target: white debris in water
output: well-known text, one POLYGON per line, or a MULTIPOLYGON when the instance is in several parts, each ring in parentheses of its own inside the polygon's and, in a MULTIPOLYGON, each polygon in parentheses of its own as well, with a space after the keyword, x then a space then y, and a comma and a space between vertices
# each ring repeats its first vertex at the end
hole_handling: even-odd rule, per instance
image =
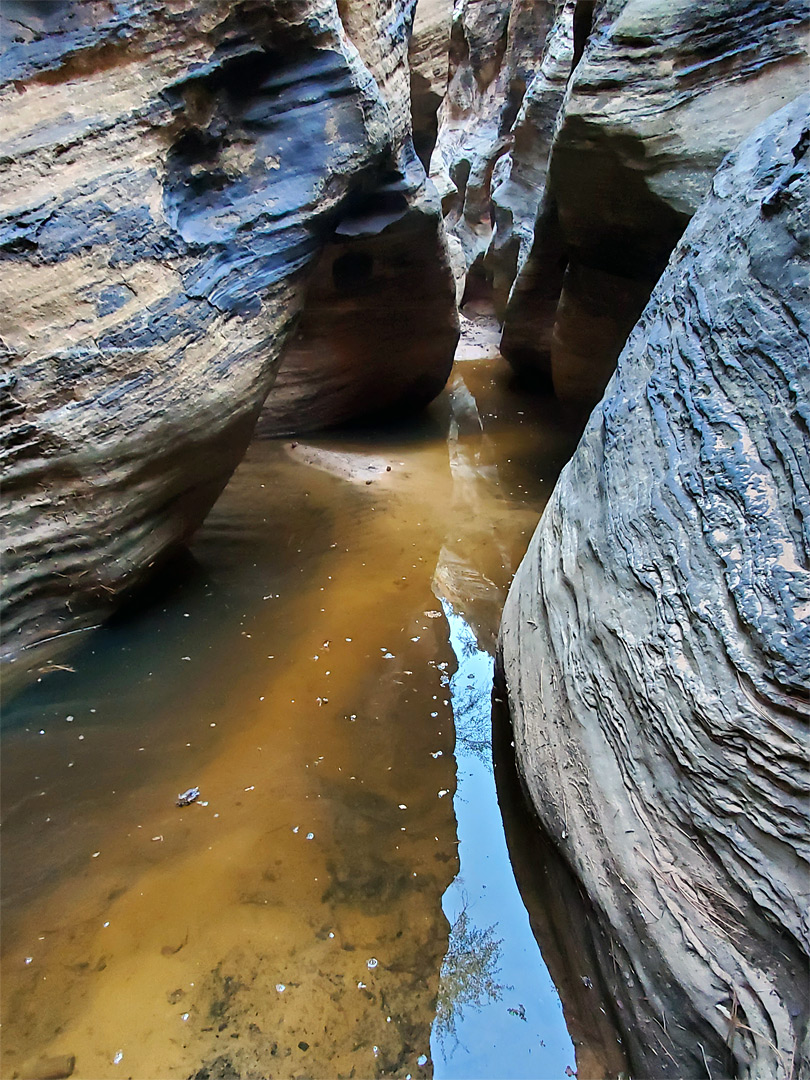
POLYGON ((360 981, 359 981, 357 985, 359 989, 361 989, 366 988, 366 984, 364 982, 360 981))
POLYGON ((375 1045, 372 1048, 374 1056, 377 1057, 379 1054, 379 1047, 375 1045))
POLYGON ((335 933, 330 931, 328 935, 329 938, 332 939, 335 937, 335 933))
POLYGON ((371 957, 367 962, 367 967, 370 969, 375 969, 378 965, 378 959, 371 957))
POLYGON ((300 826, 296 826, 292 828, 293 833, 297 834, 299 831, 300 826))
POLYGON ((427 1064, 428 1059, 426 1055, 422 1054, 417 1060, 417 1064, 421 1067, 427 1064))
POLYGON ((314 839, 314 833, 310 832, 306 835, 306 840, 310 840, 314 839))
POLYGON ((449 793, 448 789, 441 789, 438 793, 438 797, 441 798, 445 796, 445 795, 449 793))
POLYGON ((435 759, 439 758, 439 757, 443 756, 443 752, 440 750, 436 752, 432 752, 430 756, 435 759))
POLYGON ((286 985, 282 983, 277 983, 279 984, 276 984, 275 988, 278 993, 283 993, 286 989, 286 985))
POLYGON ((403 810, 407 809, 407 805, 405 804, 399 804, 399 807, 397 807, 401 810, 403 810))
POLYGON ((73 722, 74 720, 74 716, 72 715, 70 715, 65 718, 67 722, 73 722))
POLYGON ((26 966, 31 964, 33 960, 33 957, 25 957, 25 961, 24 961, 26 966))
POLYGON ((100 856, 100 851, 96 851, 98 852, 94 852, 92 855, 93 858, 96 858, 100 856))
POLYGON ((105 921, 103 924, 104 929, 105 928, 109 927, 110 923, 109 921, 105 921))
POLYGON ((118 1065, 122 1060, 124 1055, 122 1050, 117 1050, 113 1057, 112 1063, 118 1065))
POLYGON ((184 1022, 188 1020, 190 1015, 188 1012, 181 1014, 181 1018, 184 1022))
POLYGON ((253 785, 250 786, 245 788, 244 790, 245 792, 255 790, 255 786, 253 785))

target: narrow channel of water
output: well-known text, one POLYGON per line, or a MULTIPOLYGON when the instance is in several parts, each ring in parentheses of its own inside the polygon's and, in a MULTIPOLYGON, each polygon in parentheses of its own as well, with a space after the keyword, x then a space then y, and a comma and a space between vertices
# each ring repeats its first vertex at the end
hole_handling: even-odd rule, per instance
POLYGON ((447 390, 423 417, 403 427, 254 445, 195 541, 192 555, 148 601, 96 634, 66 663, 72 669, 44 676, 5 708, 2 764, 3 1076, 35 1075, 42 1058, 75 1057, 74 1077, 201 1077, 562 1077, 575 1060, 558 999, 543 965, 512 875, 495 792, 489 737, 492 655, 505 591, 574 438, 553 404, 512 393, 505 364, 483 348, 480 358, 460 361, 447 390), (197 803, 179 809, 176 794, 194 785, 201 789, 197 803))

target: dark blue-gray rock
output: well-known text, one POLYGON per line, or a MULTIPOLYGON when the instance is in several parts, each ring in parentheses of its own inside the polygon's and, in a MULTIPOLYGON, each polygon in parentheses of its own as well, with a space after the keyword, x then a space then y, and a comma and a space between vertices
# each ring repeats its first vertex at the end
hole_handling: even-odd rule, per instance
POLYGON ((633 1076, 795 1077, 808 1075, 808 920, 808 729, 810 718, 810 264, 810 95, 804 95, 761 125, 722 165, 619 359, 618 368, 559 481, 511 588, 503 616, 500 644, 520 772, 544 826, 590 897, 603 930, 602 973, 616 999, 633 1076))
MULTIPOLYGON (((40 3, 17 0, 2 4, 0 108, 0 328, 3 366, 0 406, 5 541, 2 656, 23 670, 65 645, 66 635, 97 623, 199 525, 244 452, 288 341, 306 304, 308 281, 366 193, 383 190, 393 172, 405 179, 413 243, 428 245, 419 255, 400 236, 394 246, 414 261, 431 259, 436 290, 424 304, 423 332, 438 338, 423 367, 418 349, 401 366, 399 382, 379 406, 391 407, 396 393, 419 404, 439 389, 452 361, 454 314, 438 209, 409 141, 407 46, 413 4, 395 2, 383 12, 364 11, 379 53, 389 60, 378 83, 345 34, 334 0, 292 0, 281 4, 185 3, 40 3), (391 104, 403 84, 403 102, 391 104)), ((364 383, 363 355, 346 378, 364 383)), ((370 394, 355 395, 368 411, 376 405, 370 394)), ((363 320, 364 295, 356 295, 354 311, 363 320)), ((402 274, 389 260, 387 274, 402 274)))

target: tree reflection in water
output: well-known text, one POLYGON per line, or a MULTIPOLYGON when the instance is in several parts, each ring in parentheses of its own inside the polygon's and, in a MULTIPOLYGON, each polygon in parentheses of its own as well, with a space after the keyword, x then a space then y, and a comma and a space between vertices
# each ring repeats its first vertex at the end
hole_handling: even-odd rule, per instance
POLYGON ((497 981, 500 971, 501 946, 503 941, 494 937, 495 924, 485 928, 475 926, 469 918, 466 902, 451 928, 448 950, 442 965, 435 1021, 433 1030, 445 1053, 454 1051, 458 1045, 457 1024, 463 1019, 465 1008, 481 1009, 487 1003, 500 1001, 504 991, 512 988, 497 981))
POLYGON ((450 629, 451 644, 457 656, 458 667, 450 682, 456 733, 456 756, 473 755, 492 772, 491 729, 491 699, 493 679, 494 660, 488 653, 480 648, 474 632, 464 619, 456 613, 448 602, 442 599, 441 603, 450 629))

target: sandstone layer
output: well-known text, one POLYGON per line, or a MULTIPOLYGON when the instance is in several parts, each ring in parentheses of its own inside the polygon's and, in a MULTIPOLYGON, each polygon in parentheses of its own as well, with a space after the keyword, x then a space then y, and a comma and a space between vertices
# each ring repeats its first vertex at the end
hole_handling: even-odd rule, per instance
POLYGON ((760 126, 722 166, 619 359, 618 368, 571 461, 563 472, 509 594, 502 622, 501 653, 521 775, 544 826, 590 897, 605 936, 600 958, 635 1076, 806 1076, 808 1044, 808 722, 810 718, 810 438, 810 304, 808 300, 810 95, 804 95, 760 126))
POLYGON ((547 40, 555 46, 527 94, 512 135, 510 177, 518 178, 517 190, 503 189, 494 196, 506 234, 493 239, 493 254, 505 247, 511 253, 498 285, 502 292, 516 257, 508 210, 526 184, 519 179, 527 170, 540 208, 530 244, 518 245, 517 276, 505 313, 502 353, 521 371, 551 383, 559 396, 591 407, 600 398, 621 349, 722 158, 766 117, 806 88, 808 12, 801 0, 762 5, 744 0, 713 0, 709 5, 691 0, 600 0, 595 4, 576 3, 573 14, 565 6, 547 40), (569 54, 573 69, 563 98, 559 88, 569 54), (525 130, 535 113, 540 139, 525 130), (561 99, 559 115, 550 123, 549 111, 561 99), (546 164, 549 129, 554 138, 546 164))
POLYGON ((474 277, 483 275, 483 260, 492 239, 491 191, 497 185, 499 164, 512 145, 510 130, 525 92, 544 55, 544 41, 553 24, 560 2, 538 3, 527 0, 464 0, 455 7, 450 46, 449 84, 439 112, 437 144, 431 162, 431 176, 441 196, 461 299, 468 274, 472 269, 474 277))
MULTIPOLYGON (((310 277, 317 296, 324 249, 341 236, 358 236, 357 219, 385 233, 382 217, 410 219, 405 236, 397 232, 386 264, 383 238, 373 255, 407 292, 407 261, 431 261, 434 290, 422 305, 422 331, 436 330, 436 347, 388 356, 399 378, 379 402, 372 396, 381 376, 364 354, 343 378, 363 382, 363 391, 319 408, 318 423, 345 417, 362 397, 362 411, 409 401, 421 403, 440 388, 453 356, 455 317, 437 210, 409 141, 407 43, 413 12, 408 4, 358 12, 354 26, 360 45, 352 43, 331 0, 296 0, 276 5, 217 3, 150 3, 140 5, 4 3, 2 33, 0 242, 4 264, 0 294, 5 542, 3 657, 17 660, 36 644, 60 647, 68 633, 95 624, 198 526, 242 456, 306 299, 310 277), (374 38, 376 80, 357 50, 374 38), (355 29, 366 12, 366 36, 355 29)), ((377 294, 359 289, 349 299, 356 320, 377 294)), ((342 283, 356 281, 363 253, 344 261, 342 283)))

